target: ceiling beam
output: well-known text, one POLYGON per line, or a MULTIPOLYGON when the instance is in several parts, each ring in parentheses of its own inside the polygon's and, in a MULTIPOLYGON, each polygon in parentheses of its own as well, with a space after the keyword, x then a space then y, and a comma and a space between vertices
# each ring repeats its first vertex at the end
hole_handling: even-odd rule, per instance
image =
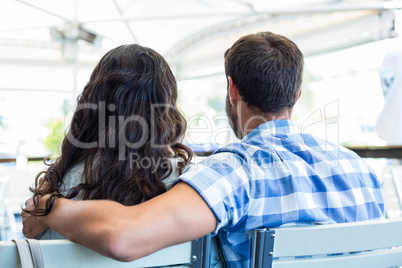
POLYGON ((134 42, 134 43, 138 43, 138 40, 134 33, 132 28, 130 26, 128 20, 127 21, 124 17, 124 14, 117 2, 116 0, 112 0, 113 4, 114 2, 115 7, 119 14, 121 18, 121 19, 125 25, 132 38, 134 42))
POLYGON ((354 11, 375 10, 379 11, 386 10, 402 9, 402 0, 398 0, 396 1, 383 1, 364 3, 348 3, 343 1, 329 4, 324 4, 322 5, 316 4, 308 6, 290 7, 279 9, 274 9, 262 11, 244 12, 232 12, 197 14, 176 15, 136 17, 124 17, 121 19, 116 19, 94 20, 82 21, 82 23, 97 23, 121 21, 123 19, 127 21, 140 21, 163 20, 176 20, 192 18, 224 17, 232 17, 236 16, 242 18, 249 16, 263 15, 278 16, 294 15, 335 12, 346 11, 354 11))
POLYGON ((37 92, 50 93, 67 94, 71 94, 72 90, 67 90, 49 89, 43 89, 25 88, 6 88, 0 87, 0 92, 3 91, 8 91, 31 92, 37 92))
POLYGON ((388 1, 384 2, 360 3, 344 3, 344 2, 332 4, 307 6, 291 8, 272 10, 264 12, 258 12, 255 14, 236 19, 232 21, 220 24, 196 33, 185 38, 176 43, 172 48, 165 53, 165 57, 172 59, 185 50, 208 37, 235 29, 248 24, 271 19, 278 16, 313 14, 317 14, 337 12, 360 11, 384 11, 402 9, 402 1, 388 1))
POLYGON ((65 17, 61 16, 62 15, 57 14, 45 9, 32 4, 24 1, 22 0, 15 0, 15 1, 30 7, 38 10, 51 16, 56 17, 63 20, 67 22, 71 21, 65 17))

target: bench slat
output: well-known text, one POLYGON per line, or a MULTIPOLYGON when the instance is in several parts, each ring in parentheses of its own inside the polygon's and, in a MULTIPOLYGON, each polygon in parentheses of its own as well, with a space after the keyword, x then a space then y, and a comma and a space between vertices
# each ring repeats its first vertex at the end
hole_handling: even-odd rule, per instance
POLYGON ((274 228, 276 237, 274 244, 274 257, 299 256, 326 254, 333 254, 343 252, 350 252, 370 250, 400 246, 402 242, 402 219, 393 219, 391 220, 383 220, 363 222, 325 225, 316 225, 310 226, 274 228))
POLYGON ((21 265, 18 252, 15 243, 8 241, 1 241, 0 244, 0 267, 21 267, 21 265))
MULTIPOLYGON (((99 268, 122 267, 129 267, 133 268, 138 267, 149 267, 166 265, 191 263, 191 254, 192 242, 185 243, 169 247, 156 252, 150 255, 131 262, 121 262, 108 258, 80 245, 67 240, 43 240, 38 242, 40 242, 43 254, 44 266, 47 267, 68 268, 73 267, 95 267, 99 268)), ((17 248, 13 242, 6 242, 2 241, 0 244, 0 267, 21 267, 17 248)))
POLYGON ((362 267, 367 268, 390 267, 396 267, 402 265, 402 248, 395 248, 387 250, 372 252, 364 252, 356 254, 333 256, 327 256, 320 258, 315 258, 295 259, 289 260, 283 259, 275 260, 272 264, 272 268, 323 268, 321 267, 330 268, 351 268, 362 267))

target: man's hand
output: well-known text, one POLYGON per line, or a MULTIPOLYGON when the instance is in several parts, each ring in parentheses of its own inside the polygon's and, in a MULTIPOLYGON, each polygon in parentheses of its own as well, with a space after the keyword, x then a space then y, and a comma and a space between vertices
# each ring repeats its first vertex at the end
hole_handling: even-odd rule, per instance
MULTIPOLYGON (((39 220, 38 217, 32 215, 22 210, 21 214, 23 227, 22 230, 24 236, 28 238, 34 238, 39 234, 45 231, 48 227, 48 226, 39 220)), ((33 197, 32 197, 25 202, 25 208, 26 210, 30 210, 34 209, 33 197)))

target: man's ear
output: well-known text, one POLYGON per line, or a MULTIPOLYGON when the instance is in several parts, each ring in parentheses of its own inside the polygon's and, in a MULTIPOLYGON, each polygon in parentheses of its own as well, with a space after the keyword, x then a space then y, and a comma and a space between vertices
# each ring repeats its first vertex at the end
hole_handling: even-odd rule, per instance
POLYGON ((300 88, 299 94, 297 100, 296 100, 297 102, 300 98, 302 93, 302 88, 300 88))
POLYGON ((232 106, 236 104, 239 98, 239 94, 238 91, 237 86, 234 82, 231 76, 228 77, 229 82, 229 86, 228 90, 229 94, 230 102, 232 106))

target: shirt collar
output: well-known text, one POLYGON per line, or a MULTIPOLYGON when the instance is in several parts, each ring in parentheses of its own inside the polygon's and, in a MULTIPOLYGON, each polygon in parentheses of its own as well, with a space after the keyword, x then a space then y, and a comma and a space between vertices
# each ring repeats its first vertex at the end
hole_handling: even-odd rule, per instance
POLYGON ((261 124, 257 127, 248 133, 242 140, 244 142, 248 141, 254 137, 254 136, 259 135, 269 134, 270 135, 275 134, 286 135, 300 133, 300 131, 298 127, 290 120, 273 120, 261 124))

